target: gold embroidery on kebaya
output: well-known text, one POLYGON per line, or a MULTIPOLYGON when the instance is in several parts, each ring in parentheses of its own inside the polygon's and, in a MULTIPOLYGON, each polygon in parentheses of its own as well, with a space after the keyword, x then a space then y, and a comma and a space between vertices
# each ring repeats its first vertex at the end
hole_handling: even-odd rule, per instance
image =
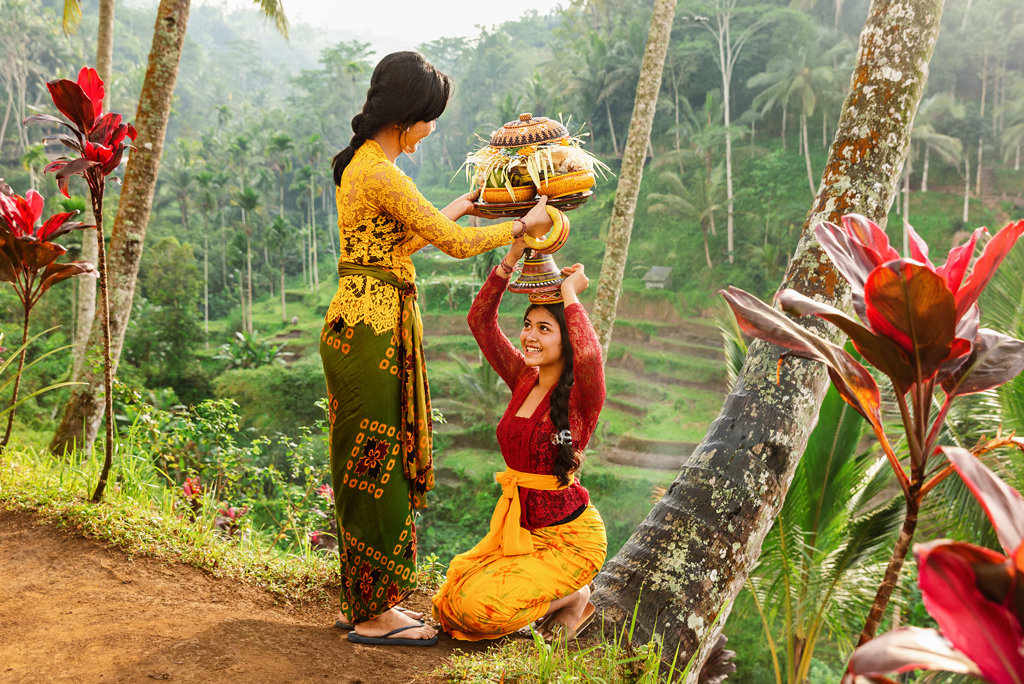
MULTIPOLYGON (((426 200, 413 183, 397 166, 389 161, 378 144, 370 139, 361 146, 343 175, 341 184, 336 190, 340 244, 340 262, 382 267, 404 280, 415 280, 415 270, 410 256, 430 242, 452 257, 467 258, 513 242, 514 221, 483 228, 463 227, 450 220, 426 200)), ((341 318, 348 327, 360 322, 367 323, 378 335, 395 330, 399 318, 399 296, 395 288, 374 278, 363 276, 346 276, 339 279, 339 286, 326 315, 328 325, 341 318)))

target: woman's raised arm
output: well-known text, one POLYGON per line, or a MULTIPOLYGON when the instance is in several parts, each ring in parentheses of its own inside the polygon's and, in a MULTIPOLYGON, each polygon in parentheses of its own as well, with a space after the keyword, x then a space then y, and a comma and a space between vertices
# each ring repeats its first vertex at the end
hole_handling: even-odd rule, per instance
POLYGON ((381 210, 402 223, 415 234, 433 244, 445 253, 453 257, 463 259, 512 243, 515 235, 521 230, 515 222, 511 221, 492 226, 475 228, 461 226, 443 214, 420 193, 413 182, 394 165, 389 163, 379 163, 366 180, 381 189, 376 198, 381 210))
POLYGON ((606 395, 602 349, 596 333, 583 306, 579 303, 578 294, 587 288, 589 282, 580 263, 562 269, 562 273, 567 276, 561 287, 568 333, 573 350, 574 366, 574 383, 571 393, 571 399, 581 421, 589 425, 586 431, 590 432, 596 424, 606 395))
POLYGON ((526 366, 522 353, 516 349, 501 330, 498 321, 498 308, 508 283, 508 276, 504 274, 500 263, 492 271, 482 286, 471 307, 468 316, 469 326, 485 358, 510 388, 514 390, 515 382, 526 366))

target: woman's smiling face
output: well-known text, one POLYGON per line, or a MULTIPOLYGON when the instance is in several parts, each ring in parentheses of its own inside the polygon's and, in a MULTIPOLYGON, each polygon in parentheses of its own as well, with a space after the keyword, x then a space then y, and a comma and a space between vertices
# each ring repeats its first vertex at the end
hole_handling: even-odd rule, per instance
POLYGON ((524 354, 526 365, 536 367, 560 363, 562 359, 562 336, 558 323, 552 314, 544 307, 534 307, 526 314, 520 336, 520 341, 524 354))

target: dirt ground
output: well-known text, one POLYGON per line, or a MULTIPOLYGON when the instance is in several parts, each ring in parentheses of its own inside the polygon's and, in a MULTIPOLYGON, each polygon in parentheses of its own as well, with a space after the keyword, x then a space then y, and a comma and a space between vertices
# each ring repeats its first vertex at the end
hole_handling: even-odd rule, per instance
MULTIPOLYGON (((215 578, 194 568, 144 559, 129 560, 121 551, 38 523, 31 515, 0 510, 0 684, 48 684, 58 682, 151 682, 155 680, 213 683, 341 682, 347 684, 405 684, 434 682, 429 674, 457 645, 443 633, 437 646, 430 648, 371 647, 352 644, 334 625, 334 603, 285 607, 261 589, 215 578)), ((405 606, 423 611, 430 601, 418 593, 405 606)), ((469 651, 474 645, 462 643, 457 646, 469 651)))

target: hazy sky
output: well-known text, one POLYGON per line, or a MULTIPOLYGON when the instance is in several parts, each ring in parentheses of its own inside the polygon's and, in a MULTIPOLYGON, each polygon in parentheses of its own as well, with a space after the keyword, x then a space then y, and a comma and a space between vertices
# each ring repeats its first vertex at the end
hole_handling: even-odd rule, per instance
MULTIPOLYGON (((488 0, 322 0, 284 0, 285 9, 290 21, 307 23, 315 26, 357 34, 364 41, 371 42, 380 54, 399 49, 407 49, 424 42, 443 37, 473 36, 477 34, 476 25, 490 26, 518 18, 531 9, 544 15, 559 4, 558 0, 488 0)), ((226 0, 227 7, 252 7, 252 0, 226 0)))

